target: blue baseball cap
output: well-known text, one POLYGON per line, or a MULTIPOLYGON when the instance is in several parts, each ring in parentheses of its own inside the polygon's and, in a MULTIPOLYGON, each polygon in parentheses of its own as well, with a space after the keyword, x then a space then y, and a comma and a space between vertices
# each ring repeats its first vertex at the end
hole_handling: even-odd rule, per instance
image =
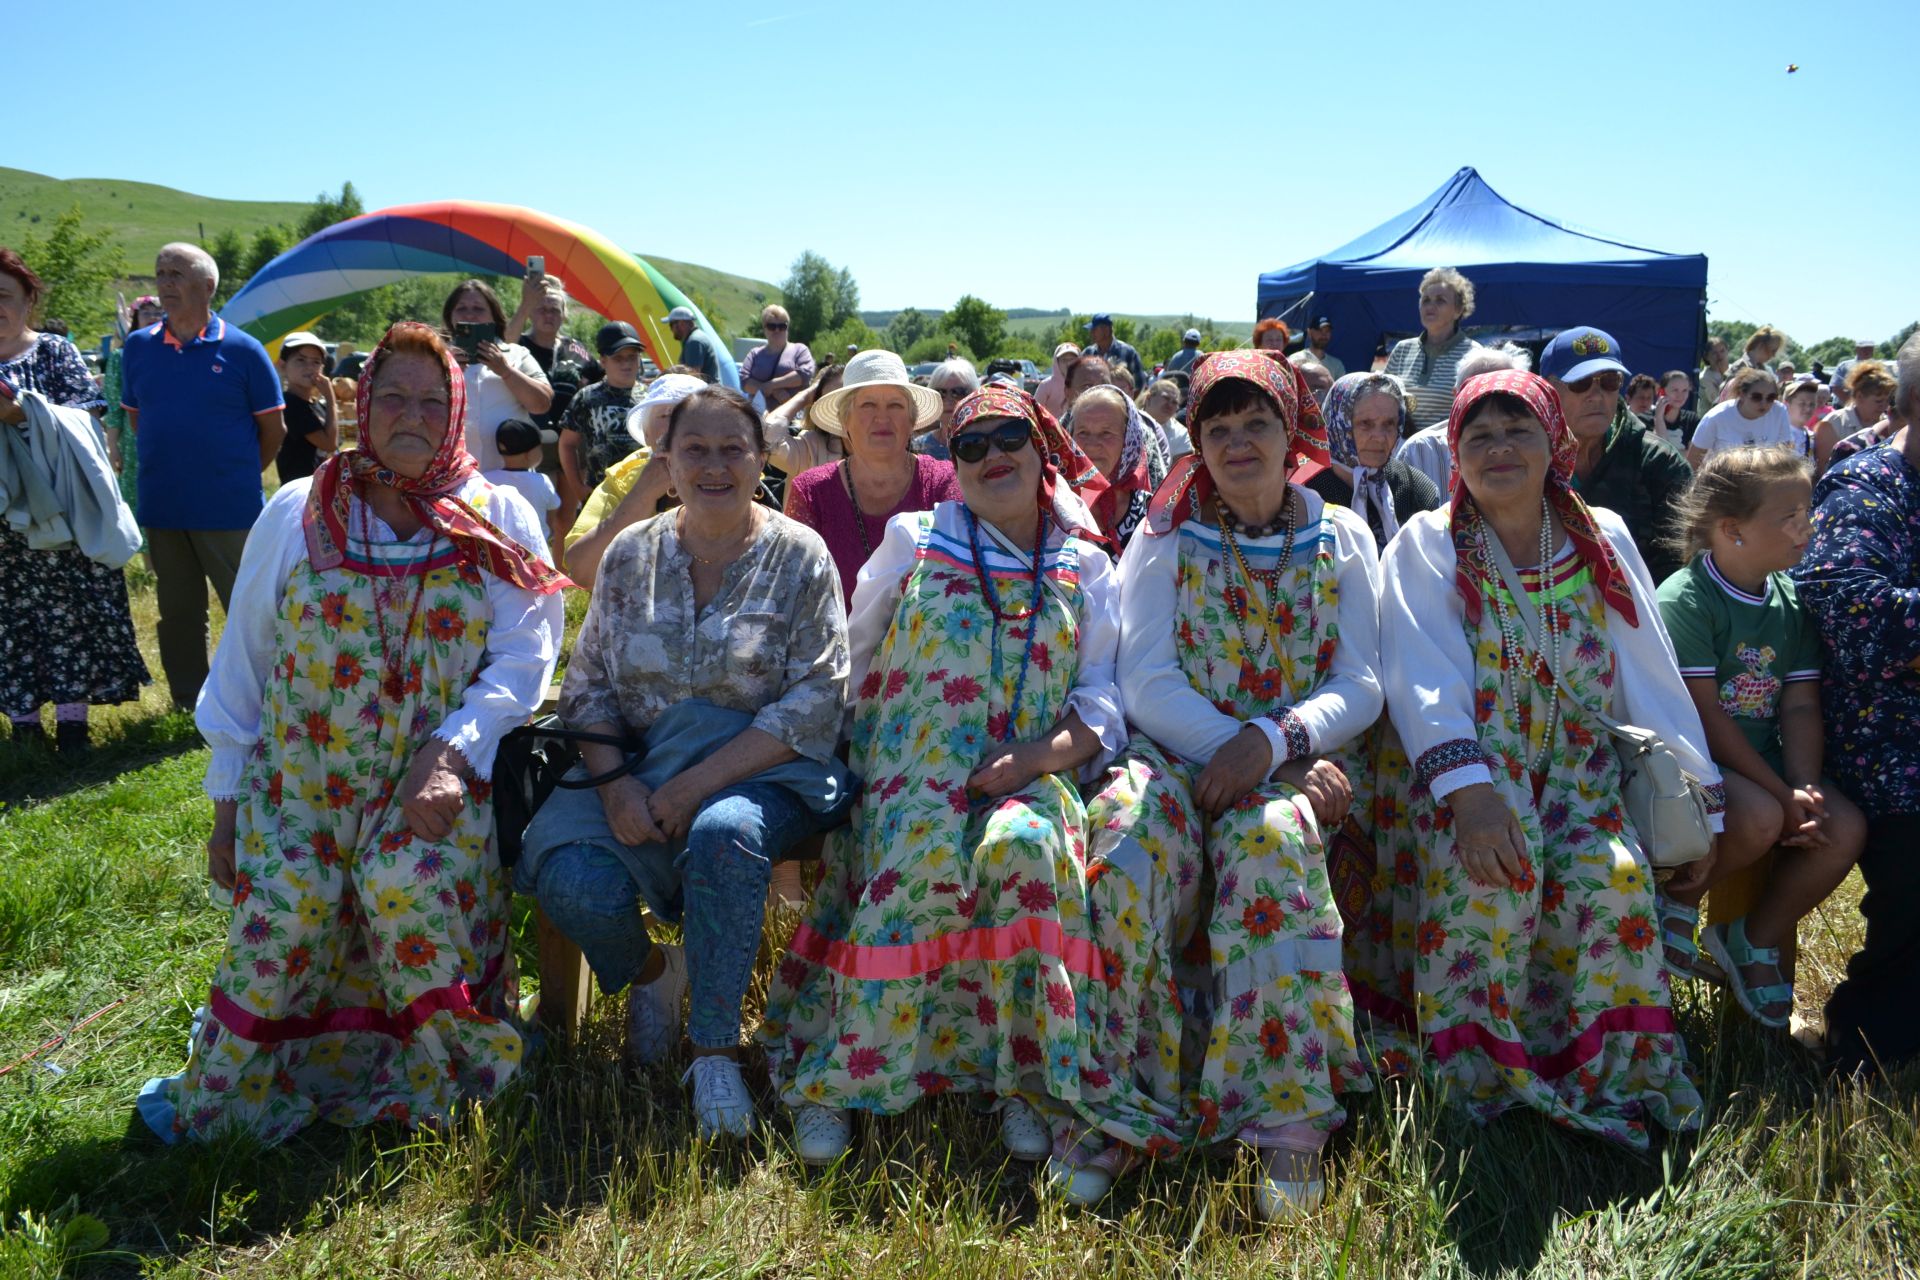
POLYGON ((1603 371, 1618 371, 1624 378, 1632 374, 1620 358, 1621 348, 1612 336, 1589 325, 1560 331, 1542 350, 1539 368, 1540 375, 1564 382, 1573 382, 1603 371))
POLYGON ((1113 322, 1110 313, 1094 313, 1086 325, 1087 330, 1103 325, 1111 327, 1113 322))

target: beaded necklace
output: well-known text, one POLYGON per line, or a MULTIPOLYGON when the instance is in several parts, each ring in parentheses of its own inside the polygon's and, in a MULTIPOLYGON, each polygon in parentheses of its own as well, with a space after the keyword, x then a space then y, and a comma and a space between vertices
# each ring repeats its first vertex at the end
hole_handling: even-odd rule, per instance
MULTIPOLYGON (((399 703, 406 692, 405 684, 397 670, 392 638, 389 632, 385 602, 386 591, 382 588, 380 576, 369 573, 381 667, 380 689, 389 702, 399 703)), ((424 599, 427 572, 424 568, 416 577, 414 596, 399 634, 400 654, 404 659, 406 641, 410 637, 424 599)), ((360 505, 363 544, 367 547, 370 567, 372 562, 371 516, 369 506, 363 500, 360 505)), ((430 562, 440 534, 435 530, 427 546, 426 563, 430 562)))
MULTIPOLYGON (((1281 516, 1272 523, 1272 531, 1283 533, 1284 539, 1275 568, 1268 570, 1253 571, 1244 557, 1235 530, 1238 521, 1224 502, 1216 502, 1222 543, 1227 552, 1230 568, 1238 571, 1245 583, 1245 590, 1236 592, 1229 576, 1224 591, 1224 600, 1242 644, 1242 651, 1248 663, 1257 662, 1271 648, 1277 655, 1283 645, 1274 632, 1279 613, 1282 591, 1281 579, 1291 563, 1297 523, 1294 500, 1289 491, 1281 516), (1255 583, 1266 586, 1267 604, 1263 611, 1260 645, 1256 648, 1249 640, 1246 629, 1246 616, 1255 599, 1255 583)), ((1255 538, 1271 536, 1268 525, 1246 531, 1255 538)))
POLYGON ((872 557, 873 551, 870 538, 865 523, 865 516, 859 505, 857 494, 851 476, 849 460, 843 459, 840 464, 840 472, 853 509, 854 521, 863 551, 863 564, 872 557))
MULTIPOLYGON (((1547 499, 1542 500, 1538 566, 1542 582, 1542 601, 1536 613, 1548 651, 1536 656, 1547 663, 1548 717, 1539 751, 1529 754, 1528 773, 1538 776, 1552 758, 1560 713, 1558 682, 1564 615, 1553 588, 1552 541, 1552 519, 1547 499)), ((1531 670, 1522 624, 1516 613, 1510 613, 1497 585, 1491 593, 1501 635, 1505 682, 1516 717, 1526 717, 1528 704, 1522 701, 1517 670, 1525 665, 1531 670)), ((1478 553, 1490 582, 1498 582, 1502 577, 1495 568, 1485 518, 1477 520, 1476 535, 1478 553)), ((1534 609, 1531 599, 1513 601, 1516 609, 1534 609)))
POLYGON ((1038 629, 1038 614, 1042 591, 1041 578, 1047 521, 1044 515, 1038 520, 1029 581, 1031 593, 1029 607, 1023 612, 1003 612, 997 590, 985 567, 977 519, 971 509, 964 507, 975 574, 994 621, 994 639, 992 653, 992 678, 997 687, 1001 678, 999 635, 1002 622, 1028 622, 1020 667, 1001 742, 1013 741, 1038 629))

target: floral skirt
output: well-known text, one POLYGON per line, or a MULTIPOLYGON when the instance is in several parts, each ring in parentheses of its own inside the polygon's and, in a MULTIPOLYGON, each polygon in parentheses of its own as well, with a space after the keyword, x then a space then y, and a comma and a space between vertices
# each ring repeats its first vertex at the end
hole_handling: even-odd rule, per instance
POLYGON ((0 524, 0 713, 25 716, 47 703, 115 704, 135 699, 151 678, 135 640, 124 570, 99 564, 75 549, 40 551, 31 549, 23 535, 0 524))
POLYGON ((1199 818, 1190 794, 1196 770, 1172 761, 1151 741, 1136 736, 1090 804, 1089 907, 1105 966, 1104 995, 1089 1028, 1096 1067, 1075 1107, 1054 1107, 1056 1138, 1084 1160, 1112 1141, 1157 1156, 1234 1135, 1258 1145, 1298 1145, 1303 1127, 1322 1136, 1345 1119, 1337 1094, 1368 1085, 1353 1032, 1352 1008, 1341 967, 1341 926, 1330 896, 1319 832, 1298 791, 1280 784, 1265 784, 1217 819, 1199 818))
POLYGON ((958 858, 933 857, 906 831, 880 849, 857 850, 855 832, 836 836, 828 849, 828 872, 776 976, 760 1035, 786 1099, 896 1115, 922 1098, 950 1091, 988 1092, 1031 1099, 1077 1096, 1081 1070, 1079 1026, 1099 960, 1086 934, 1078 833, 1085 818, 1077 791, 1063 778, 1045 777, 969 817, 958 858), (870 872, 863 880, 848 870, 855 864, 870 872))

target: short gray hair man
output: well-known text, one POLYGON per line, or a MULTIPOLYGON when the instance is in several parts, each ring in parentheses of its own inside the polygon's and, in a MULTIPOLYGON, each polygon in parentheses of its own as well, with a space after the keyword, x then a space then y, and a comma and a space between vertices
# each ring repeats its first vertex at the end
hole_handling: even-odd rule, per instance
POLYGON ((213 290, 217 291, 219 280, 219 268, 214 258, 199 246, 188 242, 172 242, 163 246, 156 255, 156 264, 170 257, 177 258, 191 265, 213 290))

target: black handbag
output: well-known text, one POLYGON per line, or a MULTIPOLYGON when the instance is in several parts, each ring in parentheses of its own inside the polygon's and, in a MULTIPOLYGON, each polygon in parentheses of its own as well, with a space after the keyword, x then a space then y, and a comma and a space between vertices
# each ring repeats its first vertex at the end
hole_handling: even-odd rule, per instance
POLYGON ((632 773, 643 762, 644 752, 628 738, 566 729, 557 716, 548 715, 508 732, 499 743, 493 773, 494 824, 499 865, 510 869, 520 858, 526 829, 556 787, 577 790, 590 789, 632 773), (627 754, 623 763, 613 770, 581 780, 567 781, 565 776, 580 760, 580 743, 595 743, 618 747, 627 754))

